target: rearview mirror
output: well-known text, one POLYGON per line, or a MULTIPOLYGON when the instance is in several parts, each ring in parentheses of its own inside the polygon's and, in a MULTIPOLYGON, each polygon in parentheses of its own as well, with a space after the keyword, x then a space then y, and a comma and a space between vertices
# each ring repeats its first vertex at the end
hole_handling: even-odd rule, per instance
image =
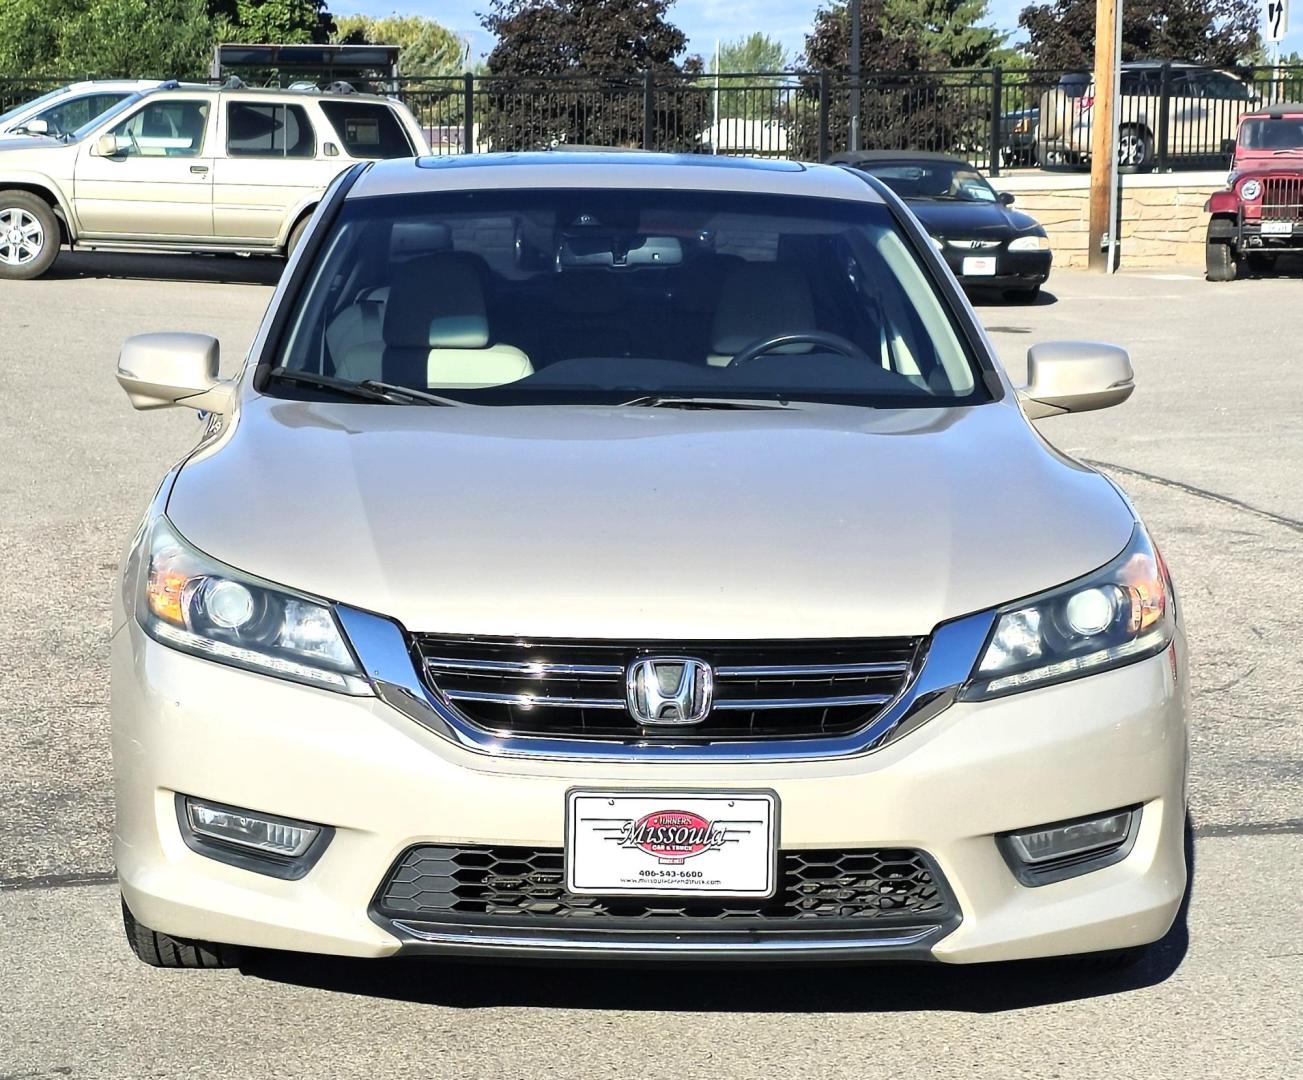
POLYGON ((173 332, 136 335, 124 341, 118 363, 117 378, 135 409, 144 410, 181 405, 204 411, 226 412, 230 404, 232 384, 218 381, 219 359, 219 342, 211 336, 192 333, 173 332))
POLYGON ((1028 385, 1020 390, 1021 404, 1026 415, 1033 419, 1069 412, 1081 412, 1107 408, 1125 401, 1134 390, 1133 371, 1127 350, 1114 345, 1092 342, 1049 342, 1032 346, 1027 353, 1028 385))

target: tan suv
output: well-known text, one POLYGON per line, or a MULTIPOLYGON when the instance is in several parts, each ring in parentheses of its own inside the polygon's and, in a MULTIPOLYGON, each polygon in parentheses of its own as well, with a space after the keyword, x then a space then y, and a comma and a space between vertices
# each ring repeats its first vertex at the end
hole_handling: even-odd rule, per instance
POLYGON ((0 277, 24 279, 40 276, 54 261, 63 242, 74 248, 198 252, 290 253, 329 181, 354 161, 428 154, 424 135, 406 107, 391 99, 354 93, 167 86, 130 96, 109 112, 60 137, 0 142, 0 277))
MULTIPOLYGON (((1163 120, 1163 63, 1156 61, 1137 61, 1121 65, 1117 147, 1119 166, 1130 171, 1147 171, 1157 161, 1160 141, 1165 138, 1169 158, 1209 158, 1222 156, 1233 141, 1240 118, 1260 100, 1249 85, 1227 72, 1180 63, 1169 64, 1166 89, 1167 117, 1163 120)), ((1089 162, 1095 88, 1089 73, 1069 72, 1041 99, 1036 144, 1038 159, 1042 165, 1077 165, 1089 162)))

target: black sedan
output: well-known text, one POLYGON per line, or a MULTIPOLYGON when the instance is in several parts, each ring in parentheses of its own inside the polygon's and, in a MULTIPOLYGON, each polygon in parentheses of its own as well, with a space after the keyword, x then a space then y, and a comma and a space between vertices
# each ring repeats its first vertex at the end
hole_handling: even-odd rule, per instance
POLYGON ((1011 208, 1013 195, 996 192, 970 163, 946 155, 904 151, 862 151, 837 154, 828 159, 829 163, 849 166, 877 177, 907 202, 963 285, 1001 288, 1011 299, 1034 300, 1051 269, 1052 255, 1044 228, 1031 217, 1011 208))

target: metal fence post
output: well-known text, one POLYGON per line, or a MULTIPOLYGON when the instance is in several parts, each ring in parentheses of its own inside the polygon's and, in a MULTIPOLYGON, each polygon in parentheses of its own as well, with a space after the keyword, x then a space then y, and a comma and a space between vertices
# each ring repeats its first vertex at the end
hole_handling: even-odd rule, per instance
POLYGON ((990 177, 1000 176, 1001 128, 1003 85, 1002 87, 1002 66, 994 65, 991 71, 991 88, 992 94, 990 114, 990 144, 988 169, 990 177))
POLYGON ((829 139, 829 119, 831 90, 829 72, 825 70, 819 73, 818 116, 818 159, 821 163, 828 158, 830 150, 829 139))
POLYGON ((648 150, 654 149, 654 84, 651 68, 644 71, 643 84, 643 149, 648 150))
POLYGON ((462 153, 475 153, 474 122, 474 75, 467 71, 464 75, 463 88, 463 138, 462 153))
POLYGON ((1171 88, 1171 64, 1168 60, 1162 64, 1160 71, 1159 114, 1156 135, 1157 140, 1156 155, 1156 172, 1168 172, 1169 142, 1169 123, 1171 88))

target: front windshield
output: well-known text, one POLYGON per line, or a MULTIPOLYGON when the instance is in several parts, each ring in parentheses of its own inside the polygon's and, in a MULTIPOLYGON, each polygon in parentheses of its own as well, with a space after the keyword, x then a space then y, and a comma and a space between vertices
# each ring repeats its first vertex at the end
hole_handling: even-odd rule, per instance
POLYGON ((144 94, 132 93, 113 107, 95 116, 72 132, 67 137, 68 141, 77 141, 97 130, 101 125, 126 111, 144 98, 144 94))
POLYGON ((64 86, 48 92, 34 99, 26 101, 0 115, 0 128, 15 118, 42 104, 55 99, 66 93, 68 88, 64 86))
MULTIPOLYGON (((972 360, 929 280, 884 206, 861 202, 729 193, 611 190, 480 191, 359 198, 347 201, 289 322, 291 328, 272 366, 352 382, 374 380, 479 404, 622 403, 646 395, 686 398, 797 400, 899 406, 981 401, 986 399, 972 360)), ((323 391, 275 378, 268 391, 294 397, 317 396, 323 391)))
POLYGON ((911 199, 946 200, 989 203, 997 201, 997 195, 984 178, 969 166, 944 162, 899 163, 863 166, 864 170, 879 178, 902 198, 911 199))
POLYGON ((1237 149, 1252 151, 1303 151, 1303 117, 1286 117, 1282 118, 1268 118, 1245 120, 1241 126, 1237 142, 1237 149))

